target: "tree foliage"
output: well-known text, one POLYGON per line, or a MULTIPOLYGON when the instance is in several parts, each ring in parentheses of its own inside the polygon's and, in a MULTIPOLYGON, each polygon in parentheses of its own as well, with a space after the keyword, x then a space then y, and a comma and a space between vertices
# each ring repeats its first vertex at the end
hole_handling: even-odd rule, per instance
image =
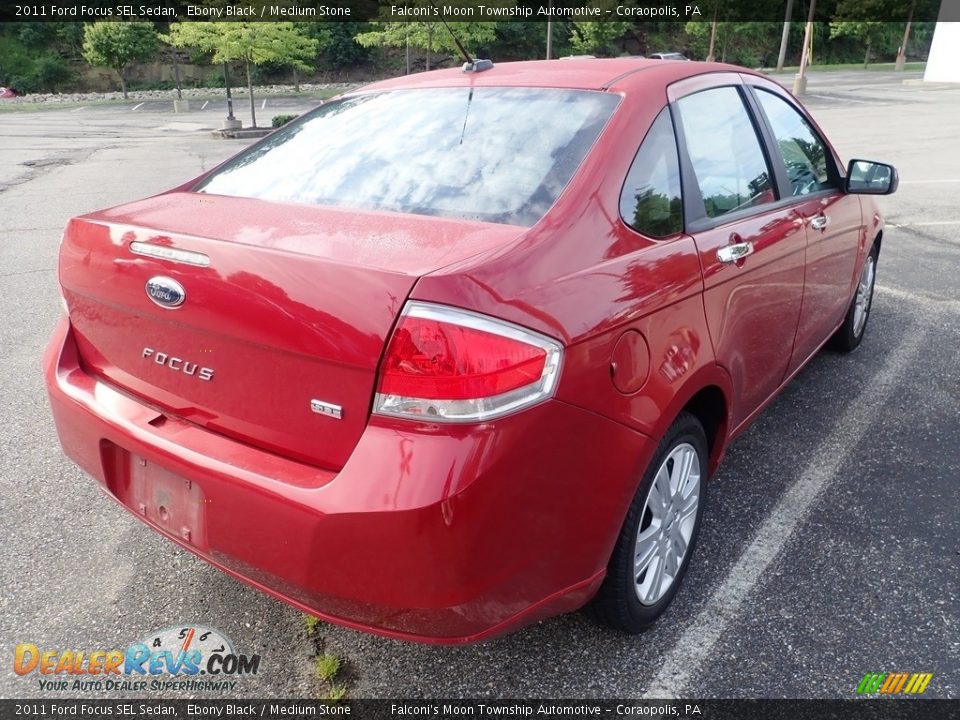
POLYGON ((242 62, 253 65, 272 63, 307 70, 311 70, 311 62, 316 55, 318 41, 306 35, 294 22, 187 22, 170 24, 170 43, 177 47, 194 47, 211 54, 212 63, 242 62))
POLYGON ((155 55, 159 45, 159 40, 153 25, 147 22, 116 22, 102 21, 85 26, 82 50, 83 56, 90 64, 111 68, 119 75, 123 97, 127 97, 125 73, 129 66, 134 63, 150 61, 155 55))
MULTIPOLYGON (((729 62, 749 67, 757 67, 769 64, 770 59, 775 60, 778 49, 782 24, 773 22, 718 22, 714 51, 715 59, 722 62, 729 62)), ((685 29, 694 57, 707 57, 712 21, 692 21, 685 24, 685 29)))
MULTIPOLYGON (((410 47, 426 51, 428 67, 432 53, 436 52, 459 53, 452 34, 441 23, 426 21, 412 21, 408 22, 371 22, 372 30, 358 34, 355 38, 356 42, 365 47, 406 47, 408 43, 410 47)), ((494 40, 496 35, 497 22, 450 22, 449 27, 468 51, 476 54, 479 49, 494 40)))
POLYGON ((305 24, 306 34, 318 41, 318 69, 342 70, 364 64, 369 60, 369 50, 355 41, 355 36, 370 29, 369 22, 329 22, 305 24))
MULTIPOLYGON (((171 43, 189 50, 190 63, 227 62, 253 66, 255 79, 288 74, 295 67, 307 76, 314 71, 359 69, 358 76, 383 76, 395 72, 409 42, 420 68, 435 61, 434 54, 459 64, 455 42, 440 22, 413 17, 409 21, 393 19, 389 22, 300 22, 294 23, 192 22, 172 25, 171 43)), ((707 57, 712 20, 717 19, 715 58, 750 67, 771 66, 776 60, 782 29, 782 22, 731 22, 731 18, 782 16, 787 0, 704 0, 698 4, 701 14, 693 21, 582 22, 556 19, 552 24, 553 55, 585 54, 608 55, 679 51, 696 60, 707 57)), ((123 91, 131 64, 154 61, 158 43, 152 23, 111 21, 89 24, 78 22, 50 22, 0 23, 0 84, 31 92, 81 89, 83 78, 75 64, 82 59, 117 71, 123 91)), ((912 17, 912 30, 906 46, 911 58, 922 59, 928 51, 940 0, 818 0, 813 33, 813 57, 815 64, 881 60, 892 61, 903 39, 908 17, 912 17)), ((547 22, 536 19, 530 21, 450 22, 451 27, 471 53, 497 62, 545 57, 547 22)), ((788 46, 789 62, 798 62, 810 0, 794 0, 788 46)), ((428 0, 397 0, 407 7, 428 7, 428 0)), ((539 6, 534 0, 504 0, 526 7, 539 6)), ((614 0, 588 0, 602 8, 614 0)), ((226 0, 203 0, 205 4, 224 4, 226 0)), ((166 31, 166 22, 156 26, 166 31)))
POLYGON ((310 71, 312 61, 316 56, 318 40, 308 36, 293 22, 188 22, 170 24, 169 43, 176 47, 194 47, 211 54, 212 63, 223 63, 240 62, 244 64, 249 95, 252 125, 256 128, 256 117, 251 67, 270 63, 310 71))
POLYGON ((630 28, 632 24, 624 21, 574 21, 571 26, 570 43, 576 52, 603 56, 616 55, 620 53, 620 49, 616 44, 630 28))
POLYGON ((896 48, 898 41, 898 30, 902 33, 902 27, 898 24, 870 21, 835 21, 830 24, 830 38, 849 37, 858 41, 864 49, 864 68, 868 66, 872 53, 878 51, 887 52, 896 48))

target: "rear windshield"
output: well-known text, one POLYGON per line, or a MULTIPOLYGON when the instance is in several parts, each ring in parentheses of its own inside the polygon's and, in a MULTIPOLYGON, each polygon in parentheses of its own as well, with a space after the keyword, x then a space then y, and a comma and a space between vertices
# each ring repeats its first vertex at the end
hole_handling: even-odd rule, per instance
POLYGON ((596 139, 618 102, 617 96, 600 92, 525 88, 443 88, 394 91, 360 95, 326 103, 240 155, 196 186, 193 190, 226 195, 470 219, 527 226, 534 224, 553 204, 596 139))

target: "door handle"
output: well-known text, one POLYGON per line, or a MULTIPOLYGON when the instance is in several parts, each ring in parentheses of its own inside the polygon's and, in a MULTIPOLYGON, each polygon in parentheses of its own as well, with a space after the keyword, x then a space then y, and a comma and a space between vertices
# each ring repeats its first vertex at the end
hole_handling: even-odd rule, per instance
POLYGON ((812 217, 811 216, 809 223, 811 228, 818 230, 824 229, 829 223, 829 217, 822 213, 820 213, 812 217))
POLYGON ((735 263, 754 253, 754 246, 752 242, 746 241, 728 245, 717 250, 717 259, 723 264, 735 263))

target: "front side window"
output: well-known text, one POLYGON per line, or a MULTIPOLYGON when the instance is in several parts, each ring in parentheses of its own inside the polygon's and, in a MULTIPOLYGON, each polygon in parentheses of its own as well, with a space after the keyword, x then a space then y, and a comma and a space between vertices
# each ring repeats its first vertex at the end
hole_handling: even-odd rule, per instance
POLYGON ((267 140, 234 159, 196 186, 194 191, 285 201, 452 217, 528 226, 534 224, 553 204, 586 155, 619 102, 617 95, 591 91, 527 88, 442 88, 390 91, 353 96, 328 103, 271 135, 267 140))
POLYGON ((629 171, 620 197, 620 212, 624 222, 643 234, 658 238, 665 237, 681 232, 683 227, 680 174, 676 142, 669 110, 665 108, 654 122, 640 146, 629 171))
POLYGON ((772 202, 776 199, 770 172, 758 137, 738 90, 733 87, 722 87, 698 92, 680 99, 677 103, 685 137, 686 146, 703 199, 705 215, 709 218, 716 218, 731 212, 772 202))
POLYGON ((814 132, 809 124, 797 111, 781 98, 770 92, 757 88, 756 95, 772 129, 785 165, 793 196, 801 196, 836 187, 836 183, 832 182, 828 168, 827 150, 824 144, 814 132))

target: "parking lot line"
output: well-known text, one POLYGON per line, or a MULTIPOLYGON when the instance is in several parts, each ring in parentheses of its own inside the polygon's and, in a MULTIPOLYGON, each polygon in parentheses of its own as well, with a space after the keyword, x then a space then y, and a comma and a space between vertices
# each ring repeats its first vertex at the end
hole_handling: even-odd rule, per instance
POLYGON ((745 602, 759 582, 763 574, 779 555, 822 492, 832 481, 886 404, 888 399, 920 352, 931 323, 922 326, 900 343, 881 369, 849 404, 848 409, 834 425, 835 429, 821 444, 814 457, 801 476, 783 496, 767 517, 750 543, 723 581, 710 597, 707 604, 663 658, 659 669, 643 695, 647 698, 681 698, 691 680, 696 677, 724 633, 738 617, 745 602))
POLYGON ((956 225, 960 225, 960 220, 953 220, 949 221, 938 221, 916 222, 894 223, 889 223, 890 227, 900 228, 905 227, 941 226, 956 225))
POLYGON ((909 184, 951 184, 960 183, 960 178, 956 178, 952 179, 944 179, 922 180, 900 180, 899 185, 909 184))
POLYGON ((947 310, 953 313, 960 313, 960 300, 950 298, 918 293, 890 286, 886 286, 876 285, 875 290, 878 294, 889 296, 903 301, 916 303, 927 307, 935 312, 941 310, 947 310))

